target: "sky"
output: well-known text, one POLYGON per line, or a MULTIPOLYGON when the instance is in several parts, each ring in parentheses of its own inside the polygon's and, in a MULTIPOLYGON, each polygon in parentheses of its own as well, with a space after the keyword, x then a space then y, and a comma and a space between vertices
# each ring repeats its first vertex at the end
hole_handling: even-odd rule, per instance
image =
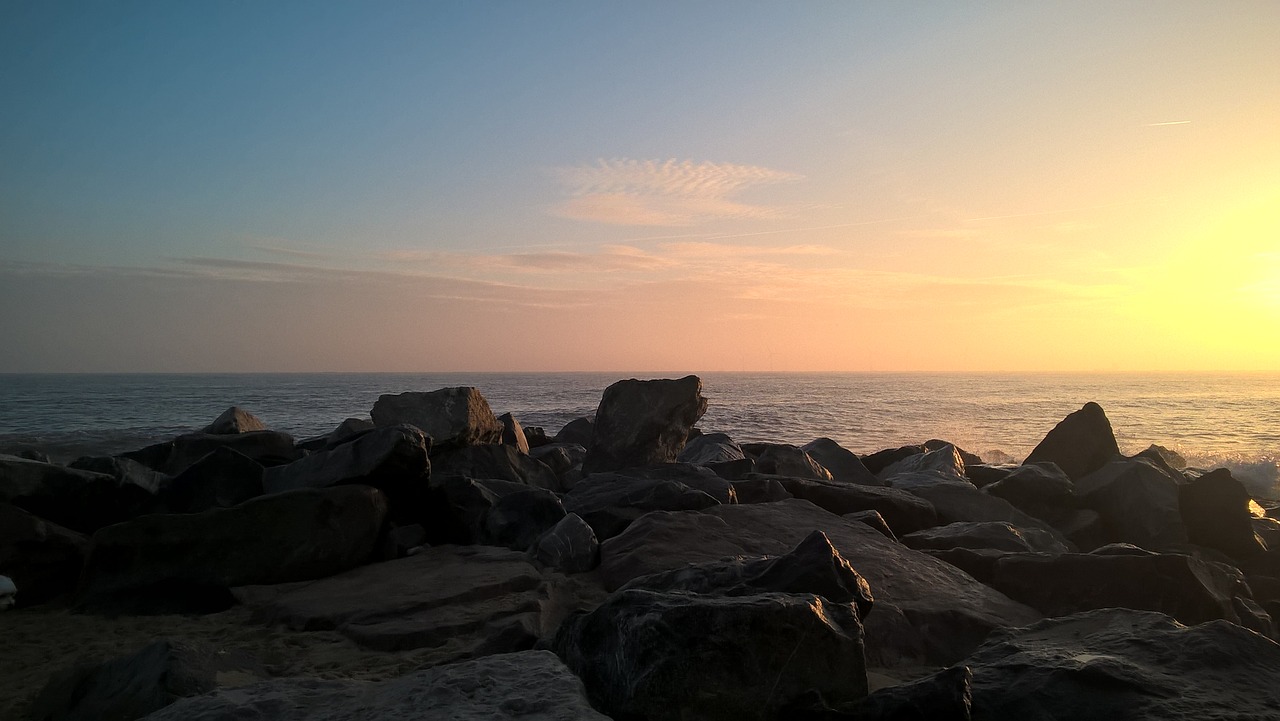
POLYGON ((0 2, 0 372, 537 371, 1280 371, 1280 2, 1258 2, 500 2, 0 2))

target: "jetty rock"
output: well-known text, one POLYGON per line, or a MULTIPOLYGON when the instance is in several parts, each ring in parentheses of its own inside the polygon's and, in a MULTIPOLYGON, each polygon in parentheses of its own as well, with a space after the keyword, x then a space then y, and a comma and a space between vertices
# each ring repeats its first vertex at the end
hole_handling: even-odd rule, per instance
POLYGON ((691 430, 707 410, 707 400, 701 395, 702 381, 696 376, 691 375, 677 380, 625 380, 616 382, 605 389, 596 414, 591 439, 583 465, 583 472, 587 474, 677 461, 691 430))
POLYGON ((494 444, 501 442, 504 428, 492 411, 487 401, 478 389, 473 387, 450 387, 428 392, 410 392, 380 395, 370 412, 373 423, 380 427, 408 424, 416 427, 432 439, 432 450, 439 452, 469 445, 494 444))
POLYGON ((1119 448, 1110 423, 1101 406, 1093 402, 1088 402, 1078 411, 1071 413, 1055 426, 1024 460, 1024 465, 1047 461, 1055 463, 1074 482, 1120 456, 1119 448))
POLYGON ((254 431, 270 430, 260 419, 251 413, 237 406, 231 406, 221 414, 209 425, 202 430, 203 433, 212 434, 235 434, 254 431))

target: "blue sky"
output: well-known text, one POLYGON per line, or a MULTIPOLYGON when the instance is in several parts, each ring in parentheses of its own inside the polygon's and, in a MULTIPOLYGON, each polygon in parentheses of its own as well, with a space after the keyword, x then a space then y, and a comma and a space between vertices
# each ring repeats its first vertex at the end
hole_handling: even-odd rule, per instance
POLYGON ((1280 296, 1272 204, 1280 179, 1280 5, 1273 3, 376 3, 5 3, 0 10, 0 331, 19 341, 0 353, 0 370, 65 370, 1016 369, 1280 368, 1276 344, 1230 348, 1225 329, 1194 353, 1178 349, 1176 324, 1159 312, 1180 296, 1151 280, 1212 267, 1213 293, 1233 300, 1190 312, 1201 325, 1222 314, 1275 324, 1280 296), (943 322, 946 351, 913 342, 902 329, 926 313, 943 322), (1041 349, 996 354, 967 327, 1034 338, 1041 349), (1054 351, 1052 326, 1075 341, 1108 338, 1106 355, 1054 351), (573 320, 552 342, 539 328, 549 318, 573 320), (745 345, 764 328, 777 336, 745 345))

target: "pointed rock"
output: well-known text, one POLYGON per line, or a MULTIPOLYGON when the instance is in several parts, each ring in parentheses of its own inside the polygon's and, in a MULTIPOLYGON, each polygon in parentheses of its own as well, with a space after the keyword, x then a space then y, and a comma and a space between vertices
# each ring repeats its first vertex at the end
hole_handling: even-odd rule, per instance
POLYGON ((1025 459, 1023 464, 1028 464, 1046 461, 1055 463, 1073 482, 1098 469, 1119 456, 1119 449, 1110 423, 1101 406, 1093 402, 1088 402, 1080 410, 1070 414, 1055 426, 1025 459))

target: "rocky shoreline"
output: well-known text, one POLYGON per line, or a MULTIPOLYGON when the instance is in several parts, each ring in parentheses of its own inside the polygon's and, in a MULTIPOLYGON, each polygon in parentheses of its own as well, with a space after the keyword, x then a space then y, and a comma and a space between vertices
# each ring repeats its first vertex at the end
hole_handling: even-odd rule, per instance
POLYGON ((347 419, 326 436, 296 441, 235 406, 199 432, 119 455, 56 464, 39 457, 0 456, 0 575, 12 580, 16 607, 1 614, 0 717, 42 719, 340 719, 379 718, 678 719, 1279 719, 1280 525, 1226 469, 1187 469, 1177 455, 1158 447, 1122 457, 1103 409, 1090 402, 1055 426, 1021 465, 992 465, 942 440, 859 455, 824 437, 806 444, 748 443, 695 426, 707 408, 697 376, 668 380, 623 380, 606 388, 595 417, 572 421, 553 436, 492 412, 480 389, 459 388, 381 396, 366 420, 347 419))

